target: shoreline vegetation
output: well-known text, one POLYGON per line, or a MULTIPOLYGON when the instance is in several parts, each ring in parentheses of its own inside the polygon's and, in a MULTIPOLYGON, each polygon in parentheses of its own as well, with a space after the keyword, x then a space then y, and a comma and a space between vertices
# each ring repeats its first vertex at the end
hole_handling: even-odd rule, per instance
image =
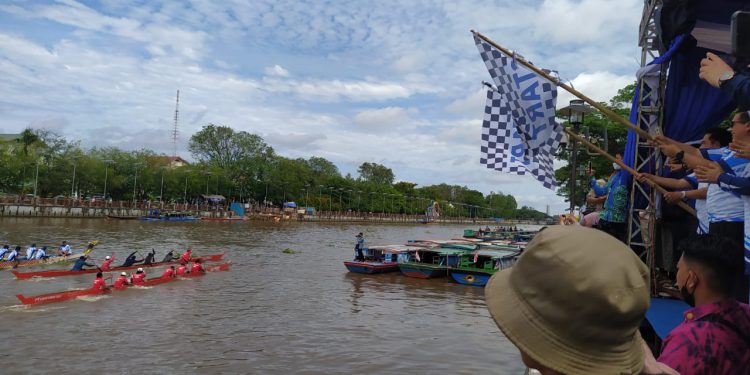
POLYGON ((353 212, 364 218, 380 217, 437 218, 461 222, 492 218, 546 220, 546 214, 525 206, 519 208, 513 195, 493 192, 487 195, 465 186, 442 184, 419 187, 413 182, 395 180, 394 172, 384 165, 368 162, 362 163, 358 169, 358 176, 342 175, 335 164, 321 157, 291 159, 278 155, 260 136, 228 127, 209 124, 191 136, 188 148, 195 162, 189 162, 177 156, 158 154, 151 150, 124 151, 113 147, 84 149, 78 141, 70 141, 47 130, 26 128, 21 134, 0 136, 0 204, 42 206, 59 204, 48 200, 75 202, 61 205, 71 209, 89 210, 92 203, 116 205, 118 209, 131 209, 146 203, 161 206, 189 206, 205 204, 205 196, 220 196, 228 202, 246 203, 253 207, 284 207, 284 202, 293 202, 302 207, 314 207, 316 211, 348 213, 329 217, 347 217, 353 212))

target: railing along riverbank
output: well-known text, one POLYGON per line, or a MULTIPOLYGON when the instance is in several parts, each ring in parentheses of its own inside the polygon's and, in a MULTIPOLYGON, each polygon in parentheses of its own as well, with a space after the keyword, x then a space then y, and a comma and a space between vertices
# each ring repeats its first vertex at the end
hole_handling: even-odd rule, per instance
MULTIPOLYGON (((62 217, 105 218, 109 216, 126 217, 146 216, 154 209, 164 212, 182 212, 202 217, 213 218, 236 216, 232 210, 226 205, 191 203, 177 203, 142 201, 121 201, 87 200, 64 198, 40 198, 17 196, 0 197, 0 217, 62 217)), ((288 221, 401 223, 424 224, 429 223, 462 224, 490 226, 527 225, 544 225, 545 221, 533 220, 505 220, 498 222, 488 218, 457 216, 444 216, 427 219, 425 215, 411 214, 399 214, 347 211, 318 211, 313 214, 300 214, 293 210, 260 206, 248 204, 245 216, 252 220, 288 221)))

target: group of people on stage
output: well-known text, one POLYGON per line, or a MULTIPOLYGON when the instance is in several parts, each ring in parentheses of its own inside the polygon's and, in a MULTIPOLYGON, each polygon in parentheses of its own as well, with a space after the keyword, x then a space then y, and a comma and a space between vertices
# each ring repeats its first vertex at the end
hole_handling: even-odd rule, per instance
MULTIPOLYGON (((196 259, 191 259, 192 255, 192 250, 188 249, 179 258, 172 258, 174 251, 169 251, 161 263, 171 262, 179 259, 180 266, 176 267, 172 264, 162 273, 161 278, 172 278, 192 273, 193 274, 206 272, 203 266, 200 258, 196 259), (192 266, 189 265, 192 261, 192 266)), ((142 284, 146 281, 146 273, 143 267, 139 267, 135 273, 130 275, 126 272, 121 272, 118 278, 113 282, 112 287, 116 289, 122 289, 131 286, 136 286, 142 284)), ((96 275, 92 288, 97 289, 108 289, 108 287, 102 273, 111 269, 111 264, 115 256, 107 256, 101 266, 97 267, 100 271, 96 275)), ((77 263, 82 262, 79 271, 84 266, 96 267, 92 264, 86 263, 86 257, 81 257, 77 263)), ((136 252, 129 255, 122 267, 126 267, 136 263, 128 260, 134 256, 136 252)), ((152 252, 148 253, 146 260, 150 254, 152 259, 156 252, 152 249, 152 252)), ((143 263, 149 265, 153 265, 157 263, 143 263)), ((144 262, 144 259, 135 262, 144 262)))
POLYGON ((48 251, 48 246, 37 247, 35 242, 27 247, 25 253, 22 253, 22 246, 15 246, 12 250, 9 244, 5 244, 0 250, 0 261, 11 261, 34 260, 42 260, 54 256, 68 256, 72 254, 72 250, 66 241, 62 241, 56 252, 48 251))

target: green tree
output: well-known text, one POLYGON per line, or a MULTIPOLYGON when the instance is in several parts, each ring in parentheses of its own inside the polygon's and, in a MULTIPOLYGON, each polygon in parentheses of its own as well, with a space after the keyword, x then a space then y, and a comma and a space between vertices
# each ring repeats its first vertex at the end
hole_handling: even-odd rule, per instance
POLYGON ((234 163, 251 160, 259 156, 273 153, 272 148, 266 144, 260 136, 242 131, 236 133, 232 128, 225 126, 219 126, 210 124, 203 127, 203 129, 191 137, 189 143, 189 150, 197 160, 222 168, 226 168, 231 167, 234 163))
MULTIPOLYGON (((604 149, 603 136, 605 127, 607 131, 607 141, 606 148, 610 154, 623 153, 627 139, 627 128, 596 111, 585 115, 581 130, 584 136, 587 132, 592 141, 604 149)), ((576 194, 574 202, 577 207, 585 203, 585 197, 589 189, 590 178, 585 174, 589 167, 593 170, 596 178, 606 178, 613 171, 611 160, 587 150, 585 145, 578 143, 577 151, 576 194)), ((618 90, 617 94, 607 103, 600 103, 623 117, 628 118, 630 114, 630 104, 634 95, 635 83, 618 90)), ((570 165, 567 164, 555 170, 555 174, 558 185, 557 194, 570 200, 570 186, 569 182, 571 176, 570 165)), ((558 159, 571 161, 572 151, 569 146, 558 154, 558 159)), ((562 113, 558 117, 565 118, 562 113)))
POLYGON ((364 162, 358 169, 359 178, 362 180, 373 183, 383 185, 391 185, 393 182, 395 177, 393 172, 391 169, 376 163, 364 162))

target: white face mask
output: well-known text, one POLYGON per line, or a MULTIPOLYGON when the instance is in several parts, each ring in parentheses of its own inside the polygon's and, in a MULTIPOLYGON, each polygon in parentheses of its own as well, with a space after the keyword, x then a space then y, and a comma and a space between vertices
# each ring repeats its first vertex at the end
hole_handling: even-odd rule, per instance
POLYGON ((613 169, 615 170, 619 170, 621 169, 620 165, 616 163, 612 163, 613 169))

